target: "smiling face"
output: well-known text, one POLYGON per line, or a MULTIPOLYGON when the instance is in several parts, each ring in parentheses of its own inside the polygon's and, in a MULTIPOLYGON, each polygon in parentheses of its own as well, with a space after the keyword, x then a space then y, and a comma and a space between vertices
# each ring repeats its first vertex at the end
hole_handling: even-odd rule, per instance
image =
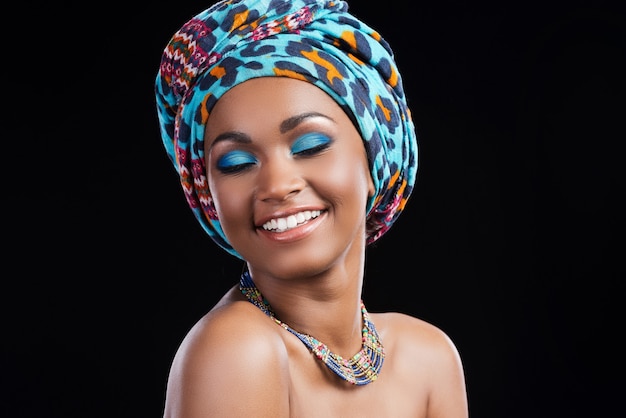
POLYGON ((219 99, 211 112, 205 131, 205 156, 210 189, 221 225, 230 243, 248 263, 251 270, 281 278, 311 276, 348 263, 358 263, 362 260, 365 247, 365 223, 367 199, 374 191, 362 138, 348 117, 332 98, 316 86, 304 81, 279 77, 263 77, 249 80, 232 88, 219 99))

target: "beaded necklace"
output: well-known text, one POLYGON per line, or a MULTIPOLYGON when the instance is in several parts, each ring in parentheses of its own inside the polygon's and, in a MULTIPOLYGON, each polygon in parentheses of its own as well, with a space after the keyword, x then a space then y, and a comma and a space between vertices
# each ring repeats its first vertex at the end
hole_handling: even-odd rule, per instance
POLYGON ((311 351, 316 357, 325 363, 327 367, 343 379, 354 385, 364 385, 376 380, 382 367, 384 359, 384 349, 374 325, 371 320, 362 300, 361 309, 363 323, 362 334, 362 349, 350 359, 346 359, 341 356, 331 352, 326 345, 309 335, 296 331, 276 317, 269 304, 257 288, 248 272, 244 272, 241 277, 239 287, 240 291, 245 295, 249 302, 251 302, 283 328, 298 337, 311 351))

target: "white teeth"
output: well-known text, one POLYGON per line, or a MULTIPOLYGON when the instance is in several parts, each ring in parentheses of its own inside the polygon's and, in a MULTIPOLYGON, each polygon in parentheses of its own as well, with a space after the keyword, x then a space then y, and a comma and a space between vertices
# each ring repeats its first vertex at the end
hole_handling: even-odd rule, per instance
POLYGON ((321 213, 320 209, 313 211, 306 211, 300 212, 294 215, 291 215, 285 218, 279 218, 273 219, 267 222, 262 226, 264 229, 269 231, 276 230, 280 232, 293 228, 309 220, 318 217, 321 213))

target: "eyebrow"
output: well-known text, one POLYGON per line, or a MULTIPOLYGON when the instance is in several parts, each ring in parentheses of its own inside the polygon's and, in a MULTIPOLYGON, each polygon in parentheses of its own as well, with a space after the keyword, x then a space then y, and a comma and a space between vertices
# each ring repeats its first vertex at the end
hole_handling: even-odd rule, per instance
MULTIPOLYGON (((306 112, 301 114, 290 117, 281 122, 279 129, 282 134, 294 129, 306 120, 312 118, 321 117, 331 121, 336 122, 330 117, 318 112, 306 112)), ((222 141, 229 140, 239 143, 251 143, 252 141, 249 135, 238 131, 228 131, 220 134, 213 140, 209 148, 210 150, 216 144, 222 141)))
POLYGON ((229 140, 239 143, 252 143, 251 138, 247 134, 237 131, 228 131, 218 135, 213 141, 209 147, 209 150, 213 148, 215 144, 216 144, 222 141, 229 140))
POLYGON ((280 132, 283 134, 295 128, 300 124, 306 120, 310 118, 321 117, 331 121, 336 122, 332 118, 328 116, 321 113, 315 112, 307 112, 301 114, 290 117, 282 122, 280 125, 280 132))

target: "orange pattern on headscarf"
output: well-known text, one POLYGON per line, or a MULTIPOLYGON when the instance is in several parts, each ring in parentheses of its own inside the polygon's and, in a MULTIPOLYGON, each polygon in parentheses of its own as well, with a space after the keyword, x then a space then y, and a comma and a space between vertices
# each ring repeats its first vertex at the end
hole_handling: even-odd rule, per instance
POLYGON ((307 80, 303 75, 298 73, 291 70, 285 70, 277 68, 274 68, 274 73, 278 76, 285 76, 296 79, 304 81, 308 81, 307 80))
MULTIPOLYGON (((356 39, 354 35, 354 32, 350 31, 343 31, 340 38, 342 40, 352 47, 352 49, 357 50, 356 39)), ((337 44, 337 41, 334 42, 337 44)))
POLYGON ((303 51, 302 54, 304 57, 317 64, 327 69, 328 72, 327 77, 328 81, 332 84, 334 78, 344 79, 339 72, 329 61, 325 60, 320 57, 318 52, 316 51, 309 52, 303 51))
POLYGON ((201 113, 201 120, 204 125, 208 120, 209 116, 209 114, 206 104, 209 98, 213 96, 210 92, 204 98, 201 103, 200 109, 201 113))
POLYGON ((226 74, 226 70, 224 67, 220 66, 217 66, 215 67, 209 71, 210 74, 218 79, 222 77, 226 74))
POLYGON ((397 71, 395 67, 391 67, 391 70, 392 72, 387 80, 388 84, 393 88, 395 88, 398 82, 398 75, 397 71))
POLYGON ((386 120, 389 122, 391 119, 391 110, 385 107, 383 104, 379 95, 377 95, 376 98, 376 103, 378 107, 382 110, 385 115, 386 120))
POLYGON ((246 10, 240 13, 238 13, 234 16, 233 23, 230 30, 232 32, 246 21, 249 15, 249 10, 246 9, 246 10))

